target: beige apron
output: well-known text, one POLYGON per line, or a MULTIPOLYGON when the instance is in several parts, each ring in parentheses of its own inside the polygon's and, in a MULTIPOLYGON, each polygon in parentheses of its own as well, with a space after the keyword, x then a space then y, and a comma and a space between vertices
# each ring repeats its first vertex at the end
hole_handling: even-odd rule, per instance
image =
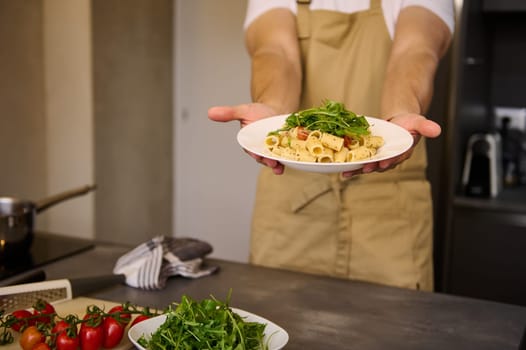
MULTIPOLYGON (((349 180, 342 180, 339 174, 320 174, 301 172, 286 168, 284 175, 276 176, 267 168, 263 168, 258 183, 252 228, 250 261, 254 264, 417 289, 433 290, 432 239, 432 206, 429 183, 425 179, 426 156, 424 142, 420 142, 412 157, 393 170, 354 177, 349 180)), ((387 61, 392 42, 386 27, 380 0, 371 0, 370 9, 351 14, 322 10, 310 11, 305 1, 298 1, 298 33, 302 51, 304 77, 301 109, 320 105, 324 99, 343 101, 349 109, 357 113, 372 116, 379 116, 382 85, 387 61)))

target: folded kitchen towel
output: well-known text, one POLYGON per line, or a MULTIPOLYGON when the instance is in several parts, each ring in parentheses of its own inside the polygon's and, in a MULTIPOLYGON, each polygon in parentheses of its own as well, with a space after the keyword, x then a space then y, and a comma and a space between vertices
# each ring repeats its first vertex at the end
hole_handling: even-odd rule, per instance
POLYGON ((209 243, 197 239, 189 238, 179 238, 163 236, 157 236, 150 240, 141 244, 118 259, 113 271, 114 274, 124 274, 126 277, 126 284, 133 287, 148 290, 152 290, 161 289, 165 287, 167 279, 172 276, 179 275, 190 278, 197 278, 209 275, 213 273, 217 270, 217 266, 203 266, 203 258, 213 250, 209 243))

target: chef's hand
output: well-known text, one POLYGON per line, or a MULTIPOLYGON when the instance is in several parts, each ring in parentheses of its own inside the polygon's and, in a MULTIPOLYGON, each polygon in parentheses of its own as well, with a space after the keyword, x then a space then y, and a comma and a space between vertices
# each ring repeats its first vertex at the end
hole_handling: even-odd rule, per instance
POLYGON ((355 175, 370 173, 375 171, 382 172, 391 169, 411 157, 412 152, 418 143, 421 137, 434 138, 439 136, 441 132, 441 127, 433 121, 428 119, 421 115, 410 113, 404 113, 402 114, 397 114, 390 119, 390 122, 397 124, 410 132, 414 139, 412 147, 404 153, 395 157, 377 162, 365 164, 363 168, 343 173, 343 177, 351 177, 355 175))
MULTIPOLYGON (((208 110, 208 115, 209 119, 219 122, 227 122, 237 120, 240 122, 241 128, 251 123, 260 119, 276 115, 277 113, 270 107, 264 104, 258 103, 251 103, 249 104, 244 104, 233 106, 219 106, 213 107, 208 110)), ((283 173, 284 167, 281 163, 275 160, 262 157, 246 150, 244 151, 259 163, 271 168, 275 174, 279 175, 283 173)))

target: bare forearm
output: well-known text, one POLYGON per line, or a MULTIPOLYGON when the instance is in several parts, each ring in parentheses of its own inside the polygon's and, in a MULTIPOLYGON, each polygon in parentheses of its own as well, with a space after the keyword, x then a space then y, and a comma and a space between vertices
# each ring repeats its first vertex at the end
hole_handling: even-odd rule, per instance
POLYGON ((273 108, 276 113, 288 113, 294 111, 298 108, 301 90, 301 68, 299 46, 297 40, 295 17, 289 10, 282 8, 276 8, 262 15, 251 24, 246 33, 246 41, 248 52, 251 58, 252 66, 251 92, 253 101, 267 105, 273 108))
POLYGON ((299 99, 301 88, 301 75, 299 66, 287 61, 282 55, 272 52, 261 52, 254 55, 252 59, 252 69, 251 92, 253 101, 263 103, 269 105, 278 113, 289 113, 298 109, 299 99))
POLYGON ((386 72, 382 97, 382 115, 387 118, 397 114, 406 113, 423 114, 427 112, 432 98, 434 78, 440 60, 447 50, 451 39, 451 34, 447 26, 437 16, 423 8, 415 6, 411 6, 402 10, 397 23, 393 45, 386 72))
POLYGON ((424 114, 428 109, 432 98, 434 77, 438 64, 439 58, 434 55, 424 52, 417 52, 392 59, 387 68, 382 97, 382 116, 387 118, 400 113, 409 113, 424 114))

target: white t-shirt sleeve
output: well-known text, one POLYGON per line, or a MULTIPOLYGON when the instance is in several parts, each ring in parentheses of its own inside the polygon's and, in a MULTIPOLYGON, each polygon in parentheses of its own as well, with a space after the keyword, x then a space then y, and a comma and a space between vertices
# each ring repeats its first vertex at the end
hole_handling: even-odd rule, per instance
MULTIPOLYGON (((388 30, 392 38, 396 20, 401 9, 408 6, 421 6, 427 8, 441 18, 449 28, 452 33, 454 31, 455 21, 453 0, 382 0, 382 7, 388 30)), ((275 8, 288 8, 292 13, 296 14, 297 10, 296 0, 248 0, 246 15, 244 23, 244 30, 259 16, 269 10, 275 8)), ((366 9, 370 4, 368 0, 356 0, 352 1, 346 0, 312 0, 311 8, 316 9, 322 9, 338 11, 349 13, 366 9)))
POLYGON ((293 0, 249 0, 248 2, 245 20, 244 23, 244 30, 259 16, 265 12, 271 9, 276 8, 285 8, 289 9, 294 13, 296 13, 296 2, 293 0))
POLYGON ((455 17, 453 0, 403 0, 403 4, 402 7, 413 6, 421 6, 426 8, 435 14, 443 20, 453 34, 455 27, 455 17))

